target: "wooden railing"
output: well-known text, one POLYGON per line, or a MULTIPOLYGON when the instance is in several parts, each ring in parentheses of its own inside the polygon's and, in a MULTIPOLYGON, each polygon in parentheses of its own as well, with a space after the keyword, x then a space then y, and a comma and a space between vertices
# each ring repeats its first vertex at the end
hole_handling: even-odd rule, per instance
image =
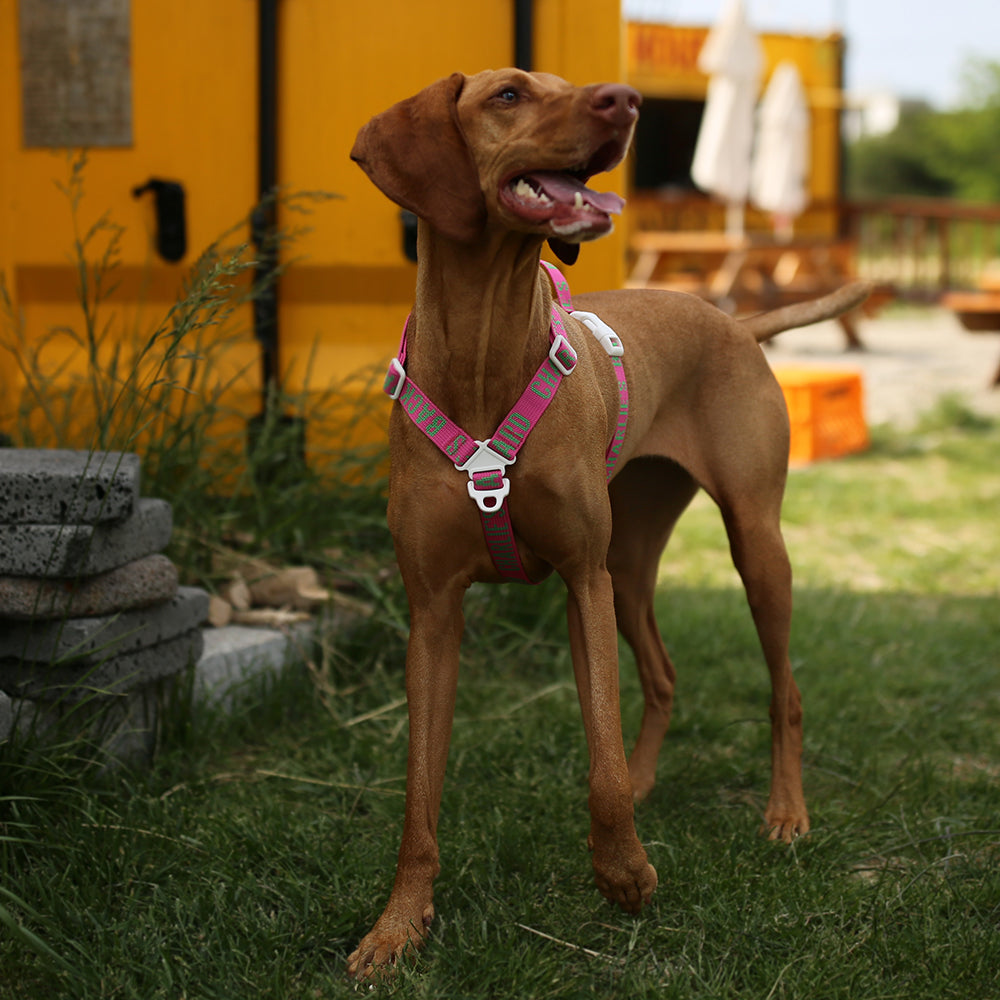
MULTIPOLYGON (((943 199, 903 198, 812 204, 795 223, 795 236, 851 246, 853 260, 851 270, 907 299, 933 301, 946 291, 977 288, 986 266, 1000 259, 1000 204, 968 204, 943 199)), ((694 193, 665 197, 638 192, 629 201, 629 218, 633 233, 645 231, 721 231, 724 226, 724 208, 710 199, 694 193)), ((770 233, 772 220, 767 215, 748 208, 745 225, 749 235, 770 233)))
POLYGON ((898 296, 911 299, 934 300, 949 290, 977 288, 986 266, 1000 258, 1000 205, 978 205, 947 200, 910 198, 846 202, 842 208, 843 230, 856 248, 856 264, 859 275, 893 287, 898 296))

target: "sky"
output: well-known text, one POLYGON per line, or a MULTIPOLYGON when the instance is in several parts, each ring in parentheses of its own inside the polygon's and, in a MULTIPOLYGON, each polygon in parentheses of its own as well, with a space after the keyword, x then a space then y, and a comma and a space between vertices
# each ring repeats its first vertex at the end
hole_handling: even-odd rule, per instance
MULTIPOLYGON (((1000 0, 743 0, 748 19, 756 30, 821 35, 837 29, 847 38, 846 85, 849 92, 865 95, 888 92, 902 99, 922 99, 941 110, 961 104, 963 66, 968 56, 980 56, 1000 63, 1000 0)), ((646 20, 710 26, 720 14, 726 0, 622 0, 626 16, 646 20)))

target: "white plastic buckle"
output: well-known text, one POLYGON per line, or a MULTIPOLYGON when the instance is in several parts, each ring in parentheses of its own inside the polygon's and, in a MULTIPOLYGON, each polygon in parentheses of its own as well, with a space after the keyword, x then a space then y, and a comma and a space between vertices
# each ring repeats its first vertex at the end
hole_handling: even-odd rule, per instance
POLYGON ((610 357, 621 357, 624 353, 624 347, 620 339, 612 328, 595 314, 584 311, 577 311, 570 313, 573 317, 583 323, 592 333, 610 357))
POLYGON ((558 334, 551 343, 549 354, 549 359, 560 373, 564 376, 570 375, 574 369, 577 361, 577 356, 575 351, 569 342, 562 334, 558 334), (571 365, 564 365, 558 357, 558 353, 565 348, 569 350, 573 357, 573 361, 571 365))
POLYGON ((493 513, 498 510, 510 491, 510 482, 503 474, 507 466, 515 462, 517 458, 506 458, 489 447, 490 442, 476 440, 477 450, 463 464, 455 466, 457 470, 467 472, 469 479, 467 486, 469 494, 483 513, 493 513), (501 472, 501 483, 498 488, 477 490, 473 478, 473 473, 501 472))
POLYGON ((386 393, 392 401, 398 400, 402 392, 406 379, 406 373, 397 356, 390 361, 388 368, 387 377, 394 374, 398 376, 398 380, 395 388, 390 392, 386 393))

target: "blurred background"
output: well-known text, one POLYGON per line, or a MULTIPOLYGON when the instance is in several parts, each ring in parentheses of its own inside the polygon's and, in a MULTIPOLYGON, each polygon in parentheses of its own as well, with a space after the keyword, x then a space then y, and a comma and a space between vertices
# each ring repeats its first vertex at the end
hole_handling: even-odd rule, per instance
MULTIPOLYGON (((1000 13, 986 0, 900 7, 888 0, 840 0, 804 6, 784 0, 493 0, 479 3, 384 1, 375 16, 361 5, 315 0, 75 0, 0 0, 0 260, 9 320, 19 339, 1 369, 0 432, 10 436, 28 379, 14 357, 46 344, 53 387, 79 373, 89 360, 52 334, 79 323, 82 258, 114 259, 114 279, 101 287, 102 305, 116 316, 95 355, 109 351, 171 307, 198 255, 224 234, 248 244, 256 293, 236 307, 218 377, 231 409, 251 419, 266 409, 269 385, 288 395, 307 394, 392 356, 414 285, 413 228, 348 159, 355 132, 370 116, 445 74, 515 64, 575 81, 626 80, 645 95, 634 151, 623 167, 593 183, 625 194, 629 204, 615 234, 586 248, 569 276, 574 290, 631 285, 690 290, 733 312, 762 309, 822 293, 858 274, 876 282, 869 312, 901 300, 941 305, 972 329, 1000 328, 1000 289, 992 263, 1000 251, 1000 13)), ((854 317, 843 323, 843 347, 866 347, 854 317)))

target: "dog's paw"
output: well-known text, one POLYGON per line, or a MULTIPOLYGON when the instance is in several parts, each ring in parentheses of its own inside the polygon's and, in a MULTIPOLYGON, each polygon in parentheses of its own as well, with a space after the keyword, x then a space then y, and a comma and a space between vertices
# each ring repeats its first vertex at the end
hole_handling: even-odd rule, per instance
POLYGON ((655 868, 649 863, 644 848, 636 841, 633 849, 619 853, 613 851, 600 855, 595 851, 593 858, 595 881, 599 890, 604 897, 620 906, 626 913, 637 914, 649 902, 658 883, 658 878, 655 868))
POLYGON ((778 816, 766 814, 764 821, 760 828, 760 834, 774 841, 781 841, 788 844, 809 832, 810 826, 808 815, 803 808, 801 814, 794 816, 778 816))
POLYGON ((381 975, 391 975, 401 958, 414 952, 423 945, 434 916, 433 904, 428 903, 416 919, 411 915, 394 912, 391 907, 387 908, 371 931, 363 938, 358 947, 348 958, 347 969, 348 975, 360 981, 376 978, 381 975))

